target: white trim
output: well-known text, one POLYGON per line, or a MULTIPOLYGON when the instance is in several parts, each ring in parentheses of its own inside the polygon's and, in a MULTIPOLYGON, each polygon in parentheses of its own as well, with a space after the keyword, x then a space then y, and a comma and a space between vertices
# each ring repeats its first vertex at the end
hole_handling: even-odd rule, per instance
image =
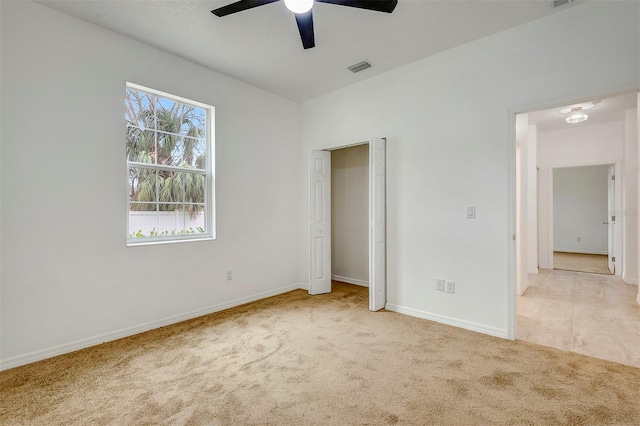
POLYGON ((553 268, 549 266, 551 265, 545 264, 540 264, 539 267, 539 269, 553 269, 553 268))
POLYGON ((522 286, 522 293, 517 296, 521 296, 525 293, 529 286, 529 280, 527 280, 522 286))
POLYGON ((307 283, 299 283, 297 288, 307 291, 309 290, 309 284, 307 283))
MULTIPOLYGON (((134 242, 128 242, 126 247, 137 247, 154 245, 179 243, 195 241, 212 241, 216 239, 210 234, 192 234, 195 236, 190 239, 188 235, 184 235, 182 239, 162 239, 162 237, 153 237, 152 241, 146 240, 148 241, 134 242)), ((148 238, 151 239, 151 237, 148 238)))
MULTIPOLYGON (((193 168, 193 169, 182 167, 161 164, 145 163, 133 161, 127 161, 127 168, 143 168, 153 170, 167 171, 178 172, 182 172, 202 175, 206 177, 207 175, 207 170, 193 168)), ((161 204, 182 204, 182 202, 164 202, 161 204)), ((205 203, 188 203, 191 204, 205 205, 205 203)), ((146 203, 141 201, 136 202, 139 203, 146 203)))
POLYGON ((391 311, 440 323, 447 325, 481 333, 505 339, 509 339, 507 330, 493 327, 473 322, 458 319, 415 309, 387 303, 385 309, 391 311))
POLYGON ((155 95, 161 97, 169 97, 181 103, 196 107, 205 109, 212 108, 212 106, 204 103, 189 99, 170 93, 151 88, 141 85, 126 81, 126 88, 131 88, 135 90, 146 92, 150 94, 155 95))
POLYGON ((6 370, 38 361, 108 342, 177 323, 263 299, 296 290, 300 289, 303 284, 297 283, 295 284, 248 296, 226 302, 153 321, 94 336, 55 346, 0 360, 0 371, 6 370))
POLYGON ((640 305, 640 292, 639 292, 637 297, 636 300, 639 305, 640 305))
POLYGON ((346 283, 360 286, 367 287, 369 286, 369 282, 367 281, 351 278, 335 275, 331 275, 332 280, 338 281, 346 283))
POLYGON ((623 280, 626 284, 637 285, 638 285, 638 279, 636 278, 627 278, 623 272, 622 278, 623 280))
POLYGON ((570 249, 554 249, 553 253, 558 252, 570 253, 581 254, 585 254, 604 255, 608 255, 608 252, 596 251, 586 250, 580 249, 579 251, 570 249))
POLYGON ((553 167, 550 166, 546 168, 547 172, 547 233, 548 257, 547 261, 550 269, 554 269, 554 227, 553 194, 553 167))

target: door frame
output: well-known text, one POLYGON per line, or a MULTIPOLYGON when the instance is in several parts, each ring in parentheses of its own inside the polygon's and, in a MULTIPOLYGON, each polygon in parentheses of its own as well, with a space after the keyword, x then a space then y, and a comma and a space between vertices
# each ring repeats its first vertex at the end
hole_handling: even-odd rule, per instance
MULTIPOLYGON (((548 167, 547 185, 548 221, 548 257, 547 261, 550 269, 554 269, 553 258, 553 253, 554 223, 553 218, 554 214, 553 203, 553 169, 577 167, 600 166, 614 166, 614 172, 616 177, 614 206, 615 212, 622 212, 622 185, 620 184, 622 177, 622 160, 618 160, 614 162, 606 162, 572 163, 554 163, 548 167)), ((621 276, 624 266, 622 252, 623 247, 622 242, 622 214, 619 213, 616 218, 615 225, 614 232, 613 254, 616 258, 614 275, 621 276)))
MULTIPOLYGON (((369 310, 376 311, 374 303, 376 291, 375 280, 372 280, 372 271, 376 271, 376 266, 375 259, 372 255, 373 236, 371 227, 373 223, 377 222, 375 212, 371 206, 371 202, 373 195, 373 183, 374 179, 373 172, 373 168, 371 163, 373 143, 373 138, 368 139, 370 140, 344 145, 315 148, 310 150, 310 154, 314 151, 334 151, 347 148, 364 145, 368 145, 369 149, 369 167, 368 172, 369 176, 368 183, 368 200, 369 210, 368 221, 369 221, 368 242, 369 275, 368 286, 369 310)), ((385 250, 384 261, 385 281, 384 285, 385 289, 383 309, 386 304, 386 274, 387 266, 386 243, 387 239, 386 214, 386 194, 385 197, 385 209, 384 213, 385 219, 384 233, 385 237, 385 250)), ((383 166, 385 173, 385 194, 386 192, 386 175, 387 171, 386 150, 385 148, 383 166)), ((310 258, 308 269, 309 277, 311 277, 311 271, 312 267, 310 258)), ((381 137, 385 142, 386 146, 387 137, 381 137)), ((309 200, 311 202, 312 193, 309 193, 309 200)), ((328 213, 331 214, 331 208, 328 213)))

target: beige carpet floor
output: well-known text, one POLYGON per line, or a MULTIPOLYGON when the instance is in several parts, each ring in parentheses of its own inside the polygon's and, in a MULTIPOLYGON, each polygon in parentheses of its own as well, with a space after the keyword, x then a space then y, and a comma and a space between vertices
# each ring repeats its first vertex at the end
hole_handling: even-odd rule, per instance
POLYGON ((560 252, 559 252, 554 252, 553 261, 554 269, 561 270, 602 274, 612 275, 608 267, 608 256, 606 255, 560 252))
POLYGON ((415 425, 564 424, 569 425, 640 424, 640 369, 519 341, 508 341, 386 311, 374 313, 367 311, 367 288, 334 283, 334 293, 311 297, 301 290, 0 373, 0 425, 26 424, 45 425, 89 424, 138 425, 375 425, 398 424, 415 425))

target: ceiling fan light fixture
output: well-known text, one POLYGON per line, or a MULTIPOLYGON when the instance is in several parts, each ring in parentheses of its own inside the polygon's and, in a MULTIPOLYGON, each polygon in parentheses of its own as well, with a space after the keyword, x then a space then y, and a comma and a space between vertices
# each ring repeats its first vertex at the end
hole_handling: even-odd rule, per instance
POLYGON ((566 121, 567 123, 572 124, 579 123, 587 120, 588 119, 588 115, 584 112, 582 108, 578 107, 571 110, 571 113, 567 116, 566 121))
POLYGON ((315 0, 284 0, 285 6, 292 12, 296 14, 303 14, 309 12, 312 8, 315 0))

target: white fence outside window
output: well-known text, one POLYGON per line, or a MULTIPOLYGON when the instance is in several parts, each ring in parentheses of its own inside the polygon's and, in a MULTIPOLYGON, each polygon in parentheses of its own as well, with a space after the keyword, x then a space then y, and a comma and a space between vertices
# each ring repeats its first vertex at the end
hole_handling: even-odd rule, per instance
POLYGON ((150 236, 150 233, 156 231, 160 234, 166 231, 170 236, 173 232, 178 235, 182 230, 188 231, 192 230, 199 234, 198 228, 205 228, 205 217, 204 212, 199 212, 193 217, 183 211, 170 211, 166 212, 144 211, 129 211, 129 234, 135 234, 140 230, 145 237, 150 236))

